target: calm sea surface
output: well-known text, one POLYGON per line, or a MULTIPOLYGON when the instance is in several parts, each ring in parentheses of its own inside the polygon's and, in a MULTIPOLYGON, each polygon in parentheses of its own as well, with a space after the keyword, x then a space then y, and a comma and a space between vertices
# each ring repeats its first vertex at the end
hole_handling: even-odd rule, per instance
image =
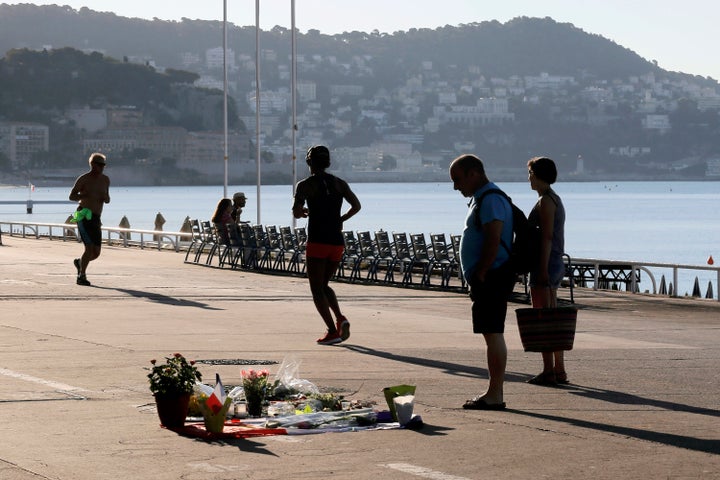
MULTIPOLYGON (((582 183, 564 182, 554 186, 566 206, 566 251, 573 257, 678 264, 705 265, 710 254, 720 263, 720 182, 596 182, 582 183)), ((461 232, 467 201, 447 183, 413 183, 351 184, 363 205, 362 211, 344 226, 351 231, 376 230, 455 234, 461 232)), ((104 208, 103 223, 107 226, 117 226, 123 216, 127 216, 132 228, 153 229, 156 215, 159 211, 167 220, 163 230, 179 230, 185 217, 209 219, 223 192, 222 186, 214 187, 111 187, 111 203, 104 208)), ((259 213, 257 186, 230 186, 227 192, 244 191, 249 199, 242 218, 255 223, 270 224, 292 225, 291 211, 292 189, 288 186, 262 186, 259 213)), ((34 205, 33 214, 26 214, 24 205, 0 205, 0 221, 63 222, 73 210, 72 205, 34 205)), ((59 200, 67 199, 68 188, 37 188, 31 194, 28 188, 0 187, 0 201, 11 200, 59 200)), ((527 214, 538 197, 526 183, 498 183, 527 214)), ((714 272, 699 274, 704 295, 708 278, 717 286, 714 272)), ((305 220, 299 220, 297 226, 305 226, 305 220)))

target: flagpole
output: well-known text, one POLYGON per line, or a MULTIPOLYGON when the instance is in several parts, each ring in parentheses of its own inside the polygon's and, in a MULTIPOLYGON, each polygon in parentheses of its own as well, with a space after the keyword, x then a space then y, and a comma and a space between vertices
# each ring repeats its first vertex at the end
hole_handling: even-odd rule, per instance
POLYGON ((256 76, 255 80, 256 84, 256 165, 257 177, 256 181, 257 209, 257 224, 261 226, 261 167, 260 126, 260 19, 260 0, 256 0, 255 5, 256 27, 256 76))
MULTIPOLYGON (((292 140, 292 192, 294 197, 297 180, 297 167, 296 144, 297 123, 296 116, 296 86, 297 80, 296 57, 296 37, 295 14, 295 0, 291 0, 291 85, 292 119, 292 130, 291 134, 292 140)), ((292 214, 292 223, 293 229, 296 227, 297 219, 292 214)))
POLYGON ((223 198, 227 198, 228 182, 228 86, 227 63, 227 0, 223 0, 223 65, 224 87, 223 117, 224 119, 224 173, 223 194, 223 198))

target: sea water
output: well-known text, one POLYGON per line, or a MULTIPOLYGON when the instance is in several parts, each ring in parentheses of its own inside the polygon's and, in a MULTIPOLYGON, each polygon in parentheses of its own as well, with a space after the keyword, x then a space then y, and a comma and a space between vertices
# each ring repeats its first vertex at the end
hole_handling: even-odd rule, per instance
MULTIPOLYGON (((562 198, 566 211, 566 252, 574 258, 594 258, 630 262, 705 265, 709 256, 720 259, 720 182, 559 182, 553 187, 562 198)), ((346 230, 374 232, 381 229, 391 232, 460 234, 467 210, 467 201, 448 182, 430 183, 354 183, 351 187, 362 203, 362 211, 343 225, 346 230)), ((105 206, 102 218, 104 226, 117 226, 124 215, 133 229, 153 229, 157 213, 161 213, 166 221, 163 230, 179 231, 185 217, 209 220, 224 191, 221 186, 156 187, 110 187, 111 203, 105 206)), ((290 185, 262 186, 259 193, 256 185, 228 186, 228 196, 241 190, 249 197, 241 218, 254 223, 283 226, 293 224, 291 213, 292 189, 290 185)), ((0 221, 63 222, 74 209, 73 204, 63 205, 34 205, 32 214, 27 214, 25 205, 0 205, 0 221)), ((31 193, 29 187, 0 187, 0 202, 8 200, 66 200, 70 187, 64 188, 37 186, 31 193)), ((497 182, 527 214, 537 200, 537 193, 531 190, 527 182, 497 182)), ((717 289, 715 272, 692 272, 699 277, 703 292, 710 279, 717 289)), ((296 220, 296 226, 306 226, 306 219, 296 220)), ((669 282, 673 273, 663 272, 669 282)))

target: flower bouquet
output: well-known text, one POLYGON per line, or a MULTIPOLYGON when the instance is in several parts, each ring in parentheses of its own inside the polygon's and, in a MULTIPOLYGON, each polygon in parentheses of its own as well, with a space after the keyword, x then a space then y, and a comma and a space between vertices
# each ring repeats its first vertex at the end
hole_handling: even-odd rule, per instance
POLYGON ((150 390, 155 396, 158 414, 162 425, 172 428, 183 427, 186 418, 191 394, 196 381, 201 381, 201 374, 194 365, 194 361, 188 362, 182 354, 176 353, 170 357, 166 357, 166 363, 159 365, 155 359, 151 360, 152 367, 151 372, 147 375, 150 385, 150 390))
POLYGON ((252 417, 258 417, 262 416, 262 408, 268 385, 268 377, 269 373, 266 369, 258 371, 251 369, 247 371, 242 369, 242 383, 247 405, 248 415, 252 417))

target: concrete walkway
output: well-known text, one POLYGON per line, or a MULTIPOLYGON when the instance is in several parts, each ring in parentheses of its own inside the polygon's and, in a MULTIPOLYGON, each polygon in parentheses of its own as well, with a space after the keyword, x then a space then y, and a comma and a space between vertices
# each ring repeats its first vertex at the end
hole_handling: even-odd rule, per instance
MULTIPOLYGON (((0 479, 319 479, 389 479, 604 478, 720 479, 720 303, 711 300, 675 299, 576 289, 576 302, 581 309, 574 351, 566 354, 571 385, 557 389, 524 383, 541 369, 540 355, 522 351, 512 310, 526 305, 510 304, 506 333, 509 357, 505 397, 509 409, 498 413, 461 410, 464 400, 483 391, 486 381, 483 338, 470 334, 469 300, 461 294, 337 283, 333 284, 352 327, 352 338, 339 346, 324 347, 314 344, 325 328, 313 308, 306 279, 183 265, 183 254, 109 246, 87 272, 93 287, 77 287, 72 261, 82 250, 78 243, 5 237, 0 248, 0 415, 4 422, 0 439, 0 479), (424 429, 266 437, 213 443, 185 438, 160 427, 146 378, 149 361, 178 351, 193 359, 237 359, 281 362, 288 353, 301 359, 300 377, 352 399, 375 401, 384 410, 383 387, 404 383, 417 385, 416 410, 426 423, 424 429)), ((210 384, 218 371, 226 384, 238 384, 242 367, 201 365, 201 370, 210 384)))

